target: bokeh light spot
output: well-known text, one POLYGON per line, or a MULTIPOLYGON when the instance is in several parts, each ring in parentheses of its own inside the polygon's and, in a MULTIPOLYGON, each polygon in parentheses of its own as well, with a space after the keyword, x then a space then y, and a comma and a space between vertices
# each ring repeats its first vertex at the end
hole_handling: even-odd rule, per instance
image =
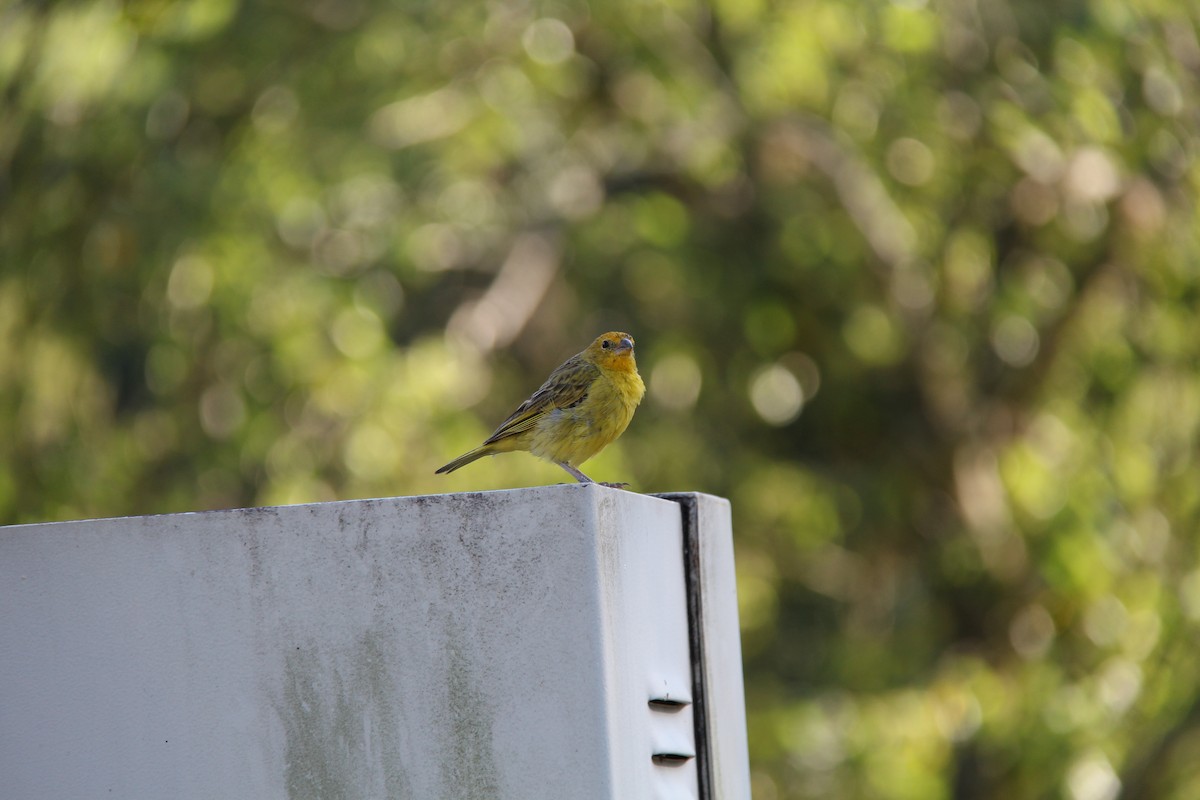
POLYGON ((701 372, 696 362, 691 356, 681 353, 673 353, 659 360, 652 369, 650 375, 650 392, 656 401, 671 410, 680 411, 688 409, 695 405, 700 393, 702 381, 701 372))
POLYGON ((569 27, 560 20, 552 18, 542 18, 531 23, 522 36, 522 44, 530 58, 539 64, 552 66, 563 63, 573 55, 575 46, 574 36, 569 27))
POLYGON ((765 367, 756 372, 750 383, 750 398, 753 406, 761 418, 770 425, 779 426, 787 425, 798 417, 805 399, 803 390, 799 381, 791 371, 779 364, 773 364, 765 367))
POLYGON ((209 299, 212 292, 214 281, 213 269, 207 261, 197 255, 185 255, 178 259, 173 267, 168 281, 167 296, 172 305, 180 309, 193 309, 204 305, 209 299))
POLYGON ((1121 783, 1107 758, 1098 751, 1091 751, 1071 765, 1067 775, 1067 786, 1072 800, 1114 800, 1120 791, 1121 783))
POLYGON ((936 163, 934 155, 930 148, 920 141, 912 138, 901 138, 892 143, 887 152, 886 162, 888 170, 895 179, 910 186, 920 186, 926 184, 932 177, 936 163))
POLYGON ((246 408, 241 396, 237 389, 227 384, 217 384, 204 392, 200 399, 200 419, 203 430, 212 438, 220 440, 228 439, 240 429, 246 419, 246 408))
POLYGON ((1022 316, 1009 315, 1002 318, 993 329, 991 336, 992 346, 998 356, 1009 365, 1018 368, 1028 366, 1037 355, 1040 344, 1040 337, 1031 323, 1022 316))
POLYGON ((850 350, 862 361, 871 365, 881 366, 895 363, 903 356, 905 346, 902 332, 889 315, 877 306, 869 305, 861 305, 848 318, 843 327, 843 337, 850 350))
POLYGON ((381 349, 384 339, 383 329, 379 317, 369 308, 356 306, 340 312, 335 318, 331 327, 331 337, 338 350, 348 357, 359 359, 366 358, 375 354, 381 349))
POLYGON ((1056 627, 1048 612, 1040 605, 1035 604, 1026 607, 1015 616, 1009 628, 1009 638, 1018 655, 1027 660, 1034 660, 1043 657, 1054 640, 1056 627))

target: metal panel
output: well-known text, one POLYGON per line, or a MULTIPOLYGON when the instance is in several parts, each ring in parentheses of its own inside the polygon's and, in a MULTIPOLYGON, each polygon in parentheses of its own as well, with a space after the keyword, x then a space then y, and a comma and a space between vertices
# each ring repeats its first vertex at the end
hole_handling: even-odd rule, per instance
POLYGON ((731 519, 729 502, 722 498, 699 493, 671 493, 655 495, 679 503, 683 510, 683 533, 692 667, 697 709, 695 719, 700 796, 706 800, 750 797, 749 765, 731 519))
MULTIPOLYGON (((5 796, 30 800, 114 796, 126 798, 375 797, 432 799, 693 798, 699 794, 679 504, 595 486, 566 485, 514 491, 375 500, 0 528, 0 769, 5 796)), ((721 683, 704 689, 717 698, 721 683)))

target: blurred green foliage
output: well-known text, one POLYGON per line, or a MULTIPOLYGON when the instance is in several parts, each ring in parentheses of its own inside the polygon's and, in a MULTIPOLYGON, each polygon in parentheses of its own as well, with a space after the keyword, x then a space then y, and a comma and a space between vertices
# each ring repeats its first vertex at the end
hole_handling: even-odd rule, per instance
POLYGON ((560 470, 521 455, 490 459, 446 478, 432 470, 483 437, 562 359, 613 327, 633 332, 650 393, 627 435, 588 470, 644 491, 703 490, 733 499, 756 798, 1194 798, 1200 795, 1200 557, 1200 314, 1200 164, 1200 5, 1194 0, 749 0, 430 2, 174 0, 15 2, 0 10, 0 521, 15 522, 529 485, 563 480, 560 470))

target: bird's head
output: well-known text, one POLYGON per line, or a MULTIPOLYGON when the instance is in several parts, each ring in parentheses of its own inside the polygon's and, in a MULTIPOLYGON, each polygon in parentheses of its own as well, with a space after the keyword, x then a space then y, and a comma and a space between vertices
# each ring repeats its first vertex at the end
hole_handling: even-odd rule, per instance
POLYGON ((634 355, 634 340, 629 334, 621 332, 607 332, 598 337, 587 349, 585 353, 588 360, 602 368, 629 371, 636 370, 634 355))

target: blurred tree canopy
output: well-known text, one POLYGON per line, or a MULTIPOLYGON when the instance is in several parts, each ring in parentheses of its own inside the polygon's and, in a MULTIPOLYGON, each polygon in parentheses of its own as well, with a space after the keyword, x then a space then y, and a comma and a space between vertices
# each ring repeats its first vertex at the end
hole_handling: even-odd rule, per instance
POLYGON ((608 328, 633 332, 650 393, 628 433, 588 470, 641 491, 704 490, 733 500, 756 798, 1194 798, 1200 796, 1200 453, 1199 4, 1194 0, 748 0, 423 2, 230 0, 15 0, 0 12, 0 522, 16 522, 530 485, 563 480, 560 470, 520 454, 487 460, 446 478, 432 470, 485 436, 557 363, 608 328))

